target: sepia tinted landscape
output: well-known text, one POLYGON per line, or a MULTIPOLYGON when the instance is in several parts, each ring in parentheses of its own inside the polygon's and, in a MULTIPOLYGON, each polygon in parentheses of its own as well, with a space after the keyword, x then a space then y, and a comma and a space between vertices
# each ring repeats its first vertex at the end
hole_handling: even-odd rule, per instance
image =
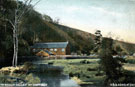
POLYGON ((135 30, 135 15, 134 17, 135 1, 133 0, 70 0, 0 0, 0 86, 11 87, 19 87, 19 85, 22 87, 87 87, 111 87, 115 86, 122 87, 135 87, 135 40, 134 36, 135 30), (32 86, 29 84, 33 84, 32 86))

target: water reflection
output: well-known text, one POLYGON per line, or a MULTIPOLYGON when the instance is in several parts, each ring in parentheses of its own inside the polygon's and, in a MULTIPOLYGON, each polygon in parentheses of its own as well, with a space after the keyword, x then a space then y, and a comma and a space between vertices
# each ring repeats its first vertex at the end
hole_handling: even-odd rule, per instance
POLYGON ((62 80, 60 86, 61 87, 79 87, 75 81, 74 80, 66 79, 67 80, 62 80))
POLYGON ((46 87, 79 87, 79 85, 74 81, 68 78, 70 77, 67 75, 60 74, 54 73, 36 73, 35 75, 40 77, 41 81, 41 83, 47 83, 48 86, 46 87))

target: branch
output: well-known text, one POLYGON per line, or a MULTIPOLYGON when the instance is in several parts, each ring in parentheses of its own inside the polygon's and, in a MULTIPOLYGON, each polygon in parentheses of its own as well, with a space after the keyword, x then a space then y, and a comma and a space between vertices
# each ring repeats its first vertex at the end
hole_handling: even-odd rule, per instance
POLYGON ((15 27, 12 21, 8 19, 0 19, 1 20, 3 20, 9 22, 13 28, 12 27, 12 31, 15 27))
POLYGON ((27 9, 27 6, 29 6, 31 4, 32 0, 30 0, 31 1, 27 0, 25 1, 24 6, 26 8, 22 12, 18 18, 18 22, 22 17, 25 12, 28 12, 31 8, 35 7, 41 0, 38 0, 32 7, 30 7, 27 9), (26 4, 27 6, 25 6, 26 4), (27 4, 27 3, 29 3, 27 4), (28 1, 29 1, 29 2, 28 1))
POLYGON ((38 0, 33 6, 34 8, 35 6, 36 5, 42 0, 38 0))
MULTIPOLYGON (((32 1, 33 0, 31 0, 28 2, 28 4, 29 6, 32 1)), ((27 1, 28 1, 29 0, 27 0, 27 1)), ((27 3, 26 4, 27 6, 27 3)))
POLYGON ((13 29, 11 30, 15 29, 15 27, 11 20, 8 20, 11 25, 12 25, 13 29))
POLYGON ((26 0, 22 7, 26 7, 25 6, 29 0, 26 0))

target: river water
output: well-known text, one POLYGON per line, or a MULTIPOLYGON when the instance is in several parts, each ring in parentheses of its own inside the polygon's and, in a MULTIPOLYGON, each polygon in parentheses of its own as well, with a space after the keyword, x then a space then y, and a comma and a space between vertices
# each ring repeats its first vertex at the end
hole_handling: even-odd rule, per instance
POLYGON ((53 73, 36 73, 35 75, 39 77, 41 79, 41 83, 45 83, 49 86, 46 87, 81 87, 73 80, 69 79, 69 77, 70 76, 61 74, 53 73))
MULTIPOLYGON (((47 72, 42 73, 44 72, 40 73, 34 73, 34 75, 39 77, 41 79, 41 83, 46 83, 47 85, 47 87, 80 87, 75 81, 70 79, 69 76, 70 75, 66 75, 62 73, 51 71, 47 72)), ((43 62, 39 61, 37 62, 34 63, 36 64, 43 64, 43 62)))

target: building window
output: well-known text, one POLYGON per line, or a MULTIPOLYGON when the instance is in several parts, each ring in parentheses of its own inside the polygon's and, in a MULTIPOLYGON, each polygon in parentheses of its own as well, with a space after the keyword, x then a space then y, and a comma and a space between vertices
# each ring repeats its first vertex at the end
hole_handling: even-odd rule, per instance
POLYGON ((50 51, 53 51, 53 49, 50 49, 50 51))
POLYGON ((66 50, 63 48, 60 50, 63 52, 66 50))
POLYGON ((58 49, 54 49, 55 53, 57 50, 58 49))

